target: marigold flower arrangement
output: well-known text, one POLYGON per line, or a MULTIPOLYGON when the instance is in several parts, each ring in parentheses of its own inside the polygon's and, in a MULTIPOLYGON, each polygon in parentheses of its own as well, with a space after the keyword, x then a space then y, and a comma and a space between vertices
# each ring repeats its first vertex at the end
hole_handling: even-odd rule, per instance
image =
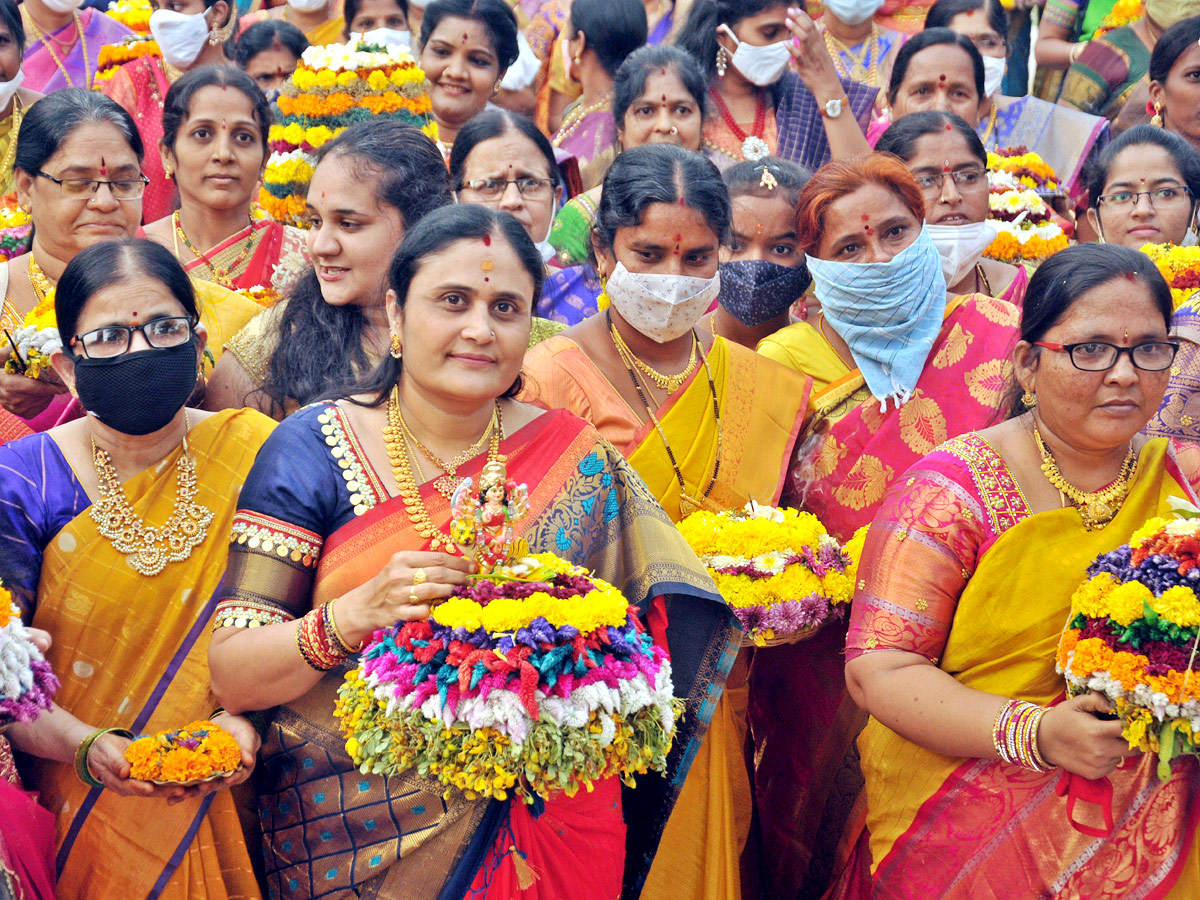
POLYGON ((383 115, 428 130, 431 105, 425 86, 425 75, 408 53, 396 45, 382 45, 359 42, 345 45, 310 46, 303 54, 297 68, 283 88, 277 103, 278 115, 267 136, 271 149, 259 202, 275 220, 290 224, 303 225, 304 199, 311 176, 314 152, 350 125, 383 115))
POLYGON ((154 10, 149 0, 112 0, 105 13, 141 36, 150 34, 149 19, 154 10))
POLYGON ((196 720, 179 729, 162 731, 140 736, 124 750, 124 756, 131 765, 131 778, 159 783, 188 783, 201 781, 234 773, 242 767, 241 749, 232 735, 210 720, 196 720))
POLYGON ((254 285, 254 286, 237 291, 266 309, 275 305, 280 301, 281 297, 278 291, 273 286, 254 285))
POLYGON ((1200 753, 1200 675, 1197 652, 1200 612, 1196 589, 1200 582, 1200 518, 1153 519, 1132 535, 1129 543, 1096 559, 1088 569, 1088 578, 1072 596, 1071 617, 1057 652, 1057 671, 1065 676, 1071 695, 1095 690, 1107 696, 1124 725, 1122 733, 1131 748, 1159 755, 1158 777, 1168 779, 1171 760, 1180 755, 1200 753))
POLYGON ((6 204, 0 208, 0 263, 29 252, 32 238, 32 222, 30 214, 16 206, 15 193, 4 199, 6 204))
POLYGON ((984 252, 987 257, 1010 263, 1030 262, 1037 263, 1068 246, 1068 239, 1061 227, 1052 220, 1051 210, 1041 195, 1056 192, 1059 184, 1053 172, 1035 153, 1024 153, 1007 157, 989 152, 989 220, 997 230, 997 236, 984 252))
POLYGON ((1143 0, 1117 0, 1110 11, 1105 16, 1093 35, 1093 39, 1101 37, 1112 31, 1132 24, 1143 17, 1145 13, 1145 8, 1143 0))
POLYGON ((674 698, 669 658, 653 642, 618 589, 553 554, 535 554, 494 568, 433 609, 428 620, 404 622, 375 633, 341 686, 335 712, 346 739, 346 751, 363 773, 390 775, 412 769, 470 797, 519 798, 530 805, 558 791, 571 795, 601 779, 619 774, 631 786, 639 773, 664 771, 683 703, 674 698))
POLYGON ((51 354, 62 349, 62 344, 57 327, 54 302, 54 290, 50 289, 42 302, 27 314, 22 326, 4 337, 11 353, 4 366, 4 372, 11 374, 23 374, 27 377, 37 379, 44 373, 50 371, 49 359, 51 354))
POLYGON ((1174 306, 1177 310, 1193 297, 1200 288, 1200 247, 1184 247, 1168 244, 1146 244, 1140 249, 1150 257, 1164 277, 1170 287, 1174 306))
POLYGON ((1012 175, 1018 184, 1026 188, 1034 189, 1041 193, 1057 193, 1060 189, 1058 178, 1052 167, 1046 163, 1039 154, 1029 151, 1024 147, 992 150, 987 153, 987 168, 990 173, 1005 172, 1012 175))
POLYGON ((161 57, 161 51, 156 41, 147 33, 130 35, 117 43, 101 47, 97 63, 97 70, 93 81, 94 89, 100 89, 110 81, 121 67, 127 63, 144 56, 161 57))
POLYGON ((760 505, 751 500, 743 510, 715 513, 702 510, 690 515, 679 524, 680 531, 706 567, 752 643, 762 646, 777 640, 798 641, 812 636, 827 620, 840 619, 853 594, 857 563, 866 529, 842 548, 813 514, 760 505))
POLYGON ((14 722, 29 723, 44 711, 51 710, 53 697, 60 684, 41 652, 33 643, 10 593, 0 582, 0 727, 14 722))

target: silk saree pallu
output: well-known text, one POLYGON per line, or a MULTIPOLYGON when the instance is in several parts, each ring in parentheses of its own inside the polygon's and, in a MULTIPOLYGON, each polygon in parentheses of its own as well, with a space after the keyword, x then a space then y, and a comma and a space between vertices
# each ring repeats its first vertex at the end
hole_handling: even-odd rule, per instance
MULTIPOLYGON (((258 287, 273 288, 282 296, 309 266, 302 231, 273 221, 259 221, 238 231, 204 254, 203 258, 198 255, 184 265, 185 270, 193 279, 218 283, 237 291, 258 287), (285 271, 277 272, 282 265, 285 271)), ((178 256, 181 250, 177 234, 174 248, 178 256)), ((190 248, 183 248, 185 257, 190 248)))
MULTIPOLYGON (((188 435, 188 449, 196 460, 197 500, 214 513, 205 538, 186 559, 151 577, 136 572, 83 510, 42 549, 40 582, 31 623, 55 637, 47 657, 61 682, 56 702, 86 723, 127 728, 137 733, 174 728, 208 715, 216 705, 209 688, 207 653, 213 592, 225 563, 228 531, 235 507, 231 497, 242 482, 273 423, 255 411, 226 411, 200 421, 188 435)), ((41 803, 58 814, 58 897, 63 898, 257 898, 259 894, 231 793, 224 791, 174 805, 125 797, 83 785, 70 763, 36 760, 31 787, 41 792, 41 803)), ((135 512, 146 522, 164 522, 171 514, 176 495, 178 448, 164 460, 122 484, 135 512)))
POLYGON ((38 93, 47 94, 70 87, 90 89, 98 68, 98 61, 102 46, 118 43, 133 32, 114 18, 106 15, 99 8, 83 8, 78 11, 78 27, 82 33, 82 40, 75 37, 77 25, 75 20, 48 36, 35 36, 26 24, 28 44, 21 65, 25 78, 23 86, 38 93), (73 40, 69 49, 64 55, 61 46, 73 40))
POLYGON ((1172 318, 1172 335, 1180 340, 1180 347, 1171 370, 1168 384, 1161 407, 1143 430, 1144 434, 1154 437, 1169 437, 1192 442, 1200 442, 1200 312, 1189 299, 1176 310, 1172 318))
MULTIPOLYGON (((534 820, 520 803, 472 800, 412 771, 386 778, 359 774, 348 756, 333 713, 337 687, 354 661, 325 677, 309 694, 274 711, 258 779, 269 889, 278 897, 348 897, 458 900, 465 895, 497 897, 517 878, 516 852, 537 876, 520 897, 550 900, 568 883, 574 896, 604 899, 622 894, 634 898, 676 794, 717 703, 736 644, 732 621, 706 574, 638 476, 588 424, 564 412, 551 412, 502 441, 510 478, 528 484, 531 515, 516 526, 534 552, 552 552, 584 566, 619 587, 644 614, 662 597, 677 696, 685 698, 687 710, 671 754, 667 777, 639 776, 637 789, 619 794, 615 784, 598 784, 596 796, 552 796, 541 819, 534 820), (595 870, 584 877, 576 870, 581 852, 589 853, 595 870)), ((388 497, 342 413, 331 405, 319 404, 294 414, 277 435, 286 449, 248 484, 235 527, 235 541, 222 601, 294 617, 373 578, 399 549, 428 549, 430 543, 416 534, 400 499, 388 497), (323 537, 319 519, 340 506, 339 524, 323 537), (293 473, 297 464, 322 475, 298 485, 293 473), (351 499, 341 471, 352 472, 354 495, 351 499), (319 412, 330 441, 314 428, 319 412)), ((447 528, 450 503, 428 483, 420 491, 433 522, 447 528)), ((459 469, 464 476, 478 476, 482 458, 459 469)))
POLYGON ((1116 118, 1138 83, 1148 71, 1150 52, 1130 25, 1091 40, 1064 77, 1059 103, 1110 120, 1116 118))
MULTIPOLYGON (((995 127, 985 142, 988 150, 1024 147, 1039 154, 1054 170, 1067 194, 1074 199, 1085 190, 1083 175, 1085 165, 1093 151, 1100 149, 1107 143, 1109 124, 1107 119, 1031 97, 1010 98, 997 95, 993 100, 997 110, 995 127)), ((986 122, 980 128, 986 133, 986 122)))
MULTIPOLYGON (((1054 668, 1055 651, 1069 612, 1071 596, 1096 555, 1115 549, 1150 517, 1169 513, 1167 497, 1195 497, 1165 439, 1153 440, 1142 449, 1130 493, 1116 518, 1102 530, 1087 532, 1073 507, 1031 515, 1017 484, 996 452, 979 437, 956 440, 913 470, 888 512, 876 520, 864 565, 866 606, 848 646, 861 649, 896 648, 922 653, 963 684, 980 691, 1049 704, 1063 698, 1063 681, 1054 668)), ((1040 774, 994 760, 949 758, 911 743, 872 719, 860 738, 866 786, 874 898, 971 898, 1049 897, 1094 900, 1182 898, 1200 894, 1200 862, 1194 842, 1200 810, 1200 770, 1194 757, 1176 762, 1169 781, 1159 782, 1152 756, 1133 757, 1109 776, 1115 825, 1108 835, 1092 836, 1071 826, 1071 816, 1093 830, 1102 823, 1099 809, 1079 803, 1073 811, 1055 789, 1063 771, 1040 774)))

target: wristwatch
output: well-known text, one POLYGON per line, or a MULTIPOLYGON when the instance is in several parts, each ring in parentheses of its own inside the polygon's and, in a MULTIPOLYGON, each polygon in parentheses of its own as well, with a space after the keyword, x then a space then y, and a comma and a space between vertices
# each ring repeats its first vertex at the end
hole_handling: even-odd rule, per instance
POLYGON ((829 118, 838 118, 841 114, 843 110, 844 104, 848 102, 848 98, 842 97, 829 100, 823 105, 822 114, 829 118))

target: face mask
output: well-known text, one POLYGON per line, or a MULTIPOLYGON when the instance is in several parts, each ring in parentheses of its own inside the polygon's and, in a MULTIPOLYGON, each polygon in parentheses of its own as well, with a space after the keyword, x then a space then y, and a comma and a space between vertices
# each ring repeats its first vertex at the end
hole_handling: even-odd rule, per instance
POLYGON ((272 89, 264 90, 264 94, 269 104, 275 105, 281 93, 281 89, 273 88, 272 89))
POLYGON ((720 302, 723 308, 744 325, 752 327, 768 321, 787 311, 792 304, 801 297, 811 282, 811 277, 805 264, 791 267, 765 260, 738 260, 719 264, 721 282, 720 302))
POLYGON ((825 8, 846 25, 858 25, 870 19, 883 5, 883 0, 826 0, 825 8))
POLYGON ((735 69, 752 84, 761 87, 773 84, 780 79, 790 59, 787 40, 766 45, 758 46, 739 41, 730 28, 726 25, 721 25, 718 30, 722 30, 737 43, 737 47, 731 58, 731 62, 735 69))
POLYGON ((199 55, 209 34, 209 27, 205 13, 189 15, 163 9, 153 12, 149 21, 150 30, 161 51, 165 61, 178 68, 186 68, 193 64, 199 55))
POLYGON ((329 0, 287 0, 287 5, 298 12, 305 13, 309 13, 316 12, 327 6, 329 0))
POLYGON ((387 46, 396 45, 408 50, 410 44, 411 36, 409 32, 390 28, 377 28, 362 34, 362 40, 367 43, 387 46))
POLYGON ((984 91, 986 98, 994 95, 1000 90, 1006 67, 1007 58, 999 58, 987 56, 982 57, 984 72, 984 91))
POLYGON ((941 260, 941 268, 948 286, 954 286, 975 266, 983 252, 996 237, 997 231, 993 225, 985 221, 961 225, 926 225, 927 229, 941 260))
POLYGON ((171 348, 152 348, 111 358, 90 359, 80 356, 74 357, 75 387, 83 407, 105 425, 121 433, 132 435, 145 435, 164 428, 181 409, 195 387, 198 375, 196 340, 194 334, 187 343, 171 348))
POLYGON ((63 14, 71 12, 80 8, 83 4, 84 0, 43 0, 43 4, 51 11, 58 14, 63 14))
POLYGON ((549 238, 553 228, 554 221, 558 210, 556 199, 553 204, 547 231, 543 240, 539 241, 535 244, 541 256, 544 264, 555 257, 557 250, 549 243, 549 238))
POLYGON ((612 304, 626 321, 642 334, 659 343, 666 343, 687 333, 712 304, 720 291, 720 272, 711 279, 674 275, 631 273, 619 262, 606 284, 605 290, 612 304))
POLYGON ((5 108, 12 99, 18 89, 23 82, 24 78, 24 74, 22 70, 18 70, 17 74, 11 80, 4 82, 0 82, 0 109, 5 108))

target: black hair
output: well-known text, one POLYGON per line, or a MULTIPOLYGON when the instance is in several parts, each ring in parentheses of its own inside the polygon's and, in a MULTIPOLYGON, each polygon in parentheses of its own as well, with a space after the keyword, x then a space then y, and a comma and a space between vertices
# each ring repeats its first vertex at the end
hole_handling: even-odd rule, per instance
POLYGON ((759 160, 737 163, 721 173, 731 199, 742 196, 751 196, 767 198, 781 196, 793 207, 797 206, 800 193, 811 177, 811 171, 789 160, 769 156, 759 160), (763 184, 764 168, 776 182, 771 188, 763 184))
POLYGON ((519 52, 517 17, 503 0, 434 0, 425 9, 420 32, 420 45, 424 47, 432 33, 444 18, 454 17, 477 21, 483 24, 488 33, 499 63, 500 76, 517 60, 519 52))
POLYGON ((875 150, 892 154, 909 163, 915 154, 917 141, 923 137, 953 129, 964 139, 970 152, 986 167, 987 163, 987 152, 976 131, 957 114, 937 110, 923 110, 904 116, 889 126, 879 140, 875 150))
POLYGON ((593 51, 607 73, 614 77, 624 61, 631 53, 646 44, 648 33, 648 23, 644 4, 639 0, 574 0, 570 11, 568 36, 572 37, 580 31, 586 34, 586 48, 593 51))
POLYGON ((714 80, 716 75, 716 57, 718 49, 716 30, 719 25, 726 24, 732 29, 742 20, 782 6, 789 6, 789 0, 695 0, 683 25, 676 36, 674 43, 689 52, 699 64, 708 81, 714 80))
MULTIPOLYGON (((289 400, 303 405, 354 383, 369 364, 363 345, 364 314, 358 305, 332 306, 325 302, 315 271, 310 269, 292 290, 279 323, 279 343, 269 362, 267 377, 262 389, 274 410, 285 411, 289 400)), ((440 152, 432 141, 413 126, 387 119, 375 119, 351 126, 318 150, 316 167, 334 159, 344 160, 357 181, 373 183, 378 204, 398 210, 405 234, 434 209, 453 203, 448 174, 440 152)))
POLYGON ((666 69, 673 71, 698 106, 701 117, 705 115, 707 95, 707 78, 694 57, 681 47, 660 44, 640 47, 628 56, 617 71, 613 82, 613 116, 618 127, 622 127, 627 110, 644 92, 649 75, 655 71, 666 69))
POLYGON ((510 131, 515 131, 525 137, 535 145, 547 164, 549 177, 554 180, 556 186, 560 184, 559 170, 554 151, 549 141, 531 120, 507 110, 493 109, 484 111, 474 116, 463 126, 455 140, 449 162, 450 179, 454 190, 461 190, 464 169, 470 153, 482 142, 499 137, 510 131))
POLYGON ((199 310, 191 281, 172 252, 155 241, 130 237, 125 237, 89 246, 75 255, 64 271, 57 285, 55 296, 56 324, 66 346, 76 334, 78 321, 87 303, 98 291, 113 285, 154 280, 165 286, 182 307, 194 326, 199 320, 199 310))
POLYGON ((650 144, 628 150, 618 155, 605 177, 592 233, 600 247, 611 248, 618 229, 639 225, 648 206, 657 203, 687 206, 702 213, 722 244, 727 243, 731 218, 731 206, 729 193, 716 166, 704 156, 674 145, 650 144))
POLYGON ((988 24, 1007 44, 1009 32, 1009 16, 998 0, 937 0, 929 9, 924 22, 924 28, 949 27, 953 19, 961 14, 983 10, 987 16, 988 24))
MULTIPOLYGON (((343 13, 344 23, 344 33, 348 38, 351 34, 350 28, 353 21, 360 11, 362 0, 345 0, 343 13)), ((401 12, 407 23, 408 13, 408 5, 407 0, 394 0, 401 12)))
POLYGON ((912 57, 922 50, 935 45, 954 45, 966 52, 973 65, 974 77, 978 98, 982 100, 985 96, 983 62, 978 50, 968 38, 944 27, 928 28, 916 34, 904 44, 896 55, 888 88, 887 98, 889 103, 893 103, 906 75, 912 57))
POLYGON ((310 44, 303 31, 288 22, 272 19, 267 19, 255 23, 248 27, 235 42, 234 59, 240 69, 245 70, 251 61, 259 54, 276 46, 283 48, 299 59, 310 44))
POLYGON ((17 45, 19 52, 23 55, 26 45, 26 35, 19 7, 14 0, 0 0, 0 21, 11 33, 17 45))
POLYGON ((199 67, 186 73, 170 87, 164 100, 162 120, 164 144, 174 152, 179 130, 190 113, 192 100, 200 90, 209 86, 218 86, 231 88, 241 92, 251 102, 254 118, 259 128, 264 165, 269 154, 268 133, 273 120, 271 110, 263 92, 252 78, 239 68, 213 64, 199 67))
POLYGON ((1159 38, 1151 54, 1149 65, 1149 80, 1157 82, 1161 85, 1165 84, 1170 70, 1184 51, 1200 42, 1200 16, 1194 16, 1182 20, 1167 28, 1159 38))
MULTIPOLYGON (((1117 278, 1130 278, 1147 287, 1165 325, 1169 330, 1173 312, 1173 304, 1170 289, 1157 267, 1146 254, 1121 245, 1087 243, 1074 245, 1054 254, 1041 264, 1029 280, 1021 313, 1020 339, 1031 344, 1044 339, 1046 332, 1065 316, 1075 301, 1084 294, 1117 278)), ((1014 379, 1010 388, 1009 419, 1028 411, 1019 398, 1023 392, 1014 379)))
POLYGON ((1169 154, 1179 171, 1180 176, 1191 193, 1193 207, 1200 198, 1200 156, 1188 141, 1171 131, 1148 124, 1140 124, 1126 130, 1104 148, 1089 169, 1088 180, 1089 205, 1093 208, 1098 208, 1098 198, 1103 194, 1117 156, 1125 150, 1135 146, 1150 144, 1161 148, 1169 154))
POLYGON ((66 88, 49 94, 28 108, 23 117, 18 135, 18 143, 13 167, 34 177, 77 128, 88 123, 111 123, 121 132, 140 163, 144 157, 144 148, 141 136, 130 114, 114 100, 104 94, 82 88, 66 88))
MULTIPOLYGON (((389 283, 400 309, 405 307, 412 281, 421 269, 425 259, 462 240, 481 240, 490 236, 498 237, 512 248, 533 283, 530 311, 531 316, 541 298, 544 274, 544 264, 540 254, 525 229, 511 214, 474 204, 459 204, 444 207, 430 214, 408 233, 392 260, 389 270, 389 283)), ((358 386, 354 392, 375 395, 370 405, 382 404, 401 375, 402 361, 387 354, 369 379, 358 386)), ((501 396, 507 398, 515 397, 523 388, 523 379, 519 376, 501 396)))

